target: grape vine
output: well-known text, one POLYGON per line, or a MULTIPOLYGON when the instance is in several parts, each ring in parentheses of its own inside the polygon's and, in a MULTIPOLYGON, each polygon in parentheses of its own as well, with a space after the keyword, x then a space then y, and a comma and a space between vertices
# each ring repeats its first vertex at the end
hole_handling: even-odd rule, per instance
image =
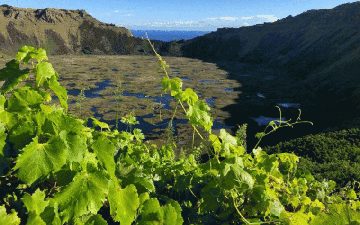
MULTIPOLYGON (((299 157, 293 154, 283 153, 268 155, 259 147, 246 154, 244 147, 244 135, 240 134, 234 137, 222 129, 219 136, 211 133, 213 119, 210 114, 210 107, 191 89, 182 90, 182 81, 178 78, 169 78, 166 69, 169 65, 157 54, 149 39, 148 40, 159 60, 159 69, 163 69, 165 75, 162 80, 163 92, 169 91, 184 111, 195 132, 203 138, 198 130, 199 126, 209 133, 209 139, 204 141, 202 145, 193 149, 207 148, 215 156, 205 163, 199 163, 193 153, 175 160, 174 151, 175 143, 169 142, 161 147, 143 142, 144 136, 139 129, 131 129, 138 122, 132 113, 120 119, 130 127, 129 132, 125 131, 111 130, 107 124, 92 118, 93 127, 86 127, 86 121, 68 113, 67 92, 58 82, 59 75, 49 63, 43 61, 48 59, 44 49, 25 46, 19 49, 16 58, 7 63, 5 68, 0 70, 0 80, 6 82, 1 86, 0 103, 0 157, 1 193, 6 193, 0 196, 0 224, 108 224, 109 219, 122 224, 206 224, 214 223, 229 224, 316 224, 333 219, 337 212, 341 214, 340 219, 349 224, 356 224, 360 223, 358 194, 352 189, 348 189, 343 195, 332 193, 336 183, 332 181, 317 182, 308 172, 298 172, 296 167, 299 157), (20 62, 27 64, 31 58, 37 60, 37 65, 32 64, 33 69, 19 70, 20 62), (22 81, 27 79, 30 72, 35 73, 35 83, 17 87, 22 81), (109 211, 112 218, 104 218, 98 211, 105 206, 109 211), (60 105, 51 104, 51 91, 60 99, 60 105), (100 132, 94 129, 100 127, 100 132)), ((260 133, 259 139, 268 134, 260 133)))

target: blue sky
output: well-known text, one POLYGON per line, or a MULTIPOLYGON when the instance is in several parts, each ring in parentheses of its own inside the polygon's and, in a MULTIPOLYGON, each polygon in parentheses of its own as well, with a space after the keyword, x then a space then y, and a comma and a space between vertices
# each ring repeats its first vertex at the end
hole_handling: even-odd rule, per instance
POLYGON ((195 31, 214 31, 218 28, 225 27, 233 27, 250 26, 267 22, 272 22, 286 17, 289 15, 295 16, 310 9, 331 9, 339 5, 357 1, 333 0, 185 0, 181 1, 147 0, 82 0, 78 1, 70 0, 5 0, 0 4, 6 4, 16 7, 40 9, 47 8, 72 9, 70 10, 82 9, 86 10, 92 16, 102 22, 109 23, 135 30, 172 30, 195 31))

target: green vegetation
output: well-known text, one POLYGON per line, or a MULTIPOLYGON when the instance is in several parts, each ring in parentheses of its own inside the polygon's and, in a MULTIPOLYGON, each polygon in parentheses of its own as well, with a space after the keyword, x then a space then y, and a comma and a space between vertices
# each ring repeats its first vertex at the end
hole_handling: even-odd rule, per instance
POLYGON ((309 170, 312 175, 318 180, 330 179, 335 181, 338 185, 338 188, 343 187, 350 182, 360 181, 360 129, 351 129, 314 135, 310 135, 283 143, 280 142, 278 145, 264 148, 264 149, 268 154, 272 154, 286 152, 292 152, 296 155, 301 157, 299 162, 298 169, 303 170, 309 170))
MULTIPOLYGON (((235 137, 222 129, 219 136, 211 133, 213 119, 209 113, 210 107, 191 89, 182 90, 182 79, 168 77, 166 63, 151 45, 159 61, 159 68, 165 73, 162 82, 163 92, 169 91, 184 111, 196 134, 200 136, 199 129, 203 129, 209 133, 209 140, 204 139, 201 145, 193 148, 194 154, 175 160, 173 148, 177 145, 169 138, 167 144, 160 146, 143 142, 144 136, 139 129, 131 129, 138 122, 132 113, 121 119, 130 127, 130 132, 114 130, 110 130, 108 125, 92 117, 93 127, 86 127, 87 121, 67 113, 67 93, 57 80, 59 76, 50 63, 42 61, 48 60, 45 50, 27 46, 20 48, 15 59, 7 63, 5 68, 0 71, 0 80, 5 81, 1 88, 0 103, 0 224, 106 224, 118 222, 123 225, 139 224, 323 224, 331 221, 337 224, 360 224, 360 203, 354 189, 347 187, 338 193, 333 193, 336 183, 332 180, 319 182, 307 171, 297 172, 297 163, 300 159, 295 154, 283 153, 269 155, 259 147, 248 153, 244 150, 246 125, 240 128, 235 137), (30 59, 36 59, 39 63, 31 70, 35 75, 35 82, 20 88, 16 88, 21 81, 27 79, 31 69, 19 70, 21 60, 26 65, 30 59), (204 147, 213 158, 200 165, 196 156, 204 147), (51 104, 51 92, 55 93, 60 101, 60 105, 51 104)), ((273 120, 269 125, 275 130, 281 127, 281 119, 278 127, 273 120)), ((261 139, 266 133, 261 133, 256 136, 261 139)))

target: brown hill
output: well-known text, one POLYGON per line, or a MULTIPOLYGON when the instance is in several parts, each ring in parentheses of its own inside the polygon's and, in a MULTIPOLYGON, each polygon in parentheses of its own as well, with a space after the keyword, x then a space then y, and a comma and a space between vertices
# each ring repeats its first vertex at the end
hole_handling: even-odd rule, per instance
MULTIPOLYGON (((84 10, 73 10, 49 8, 41 9, 19 8, 6 5, 0 5, 0 52, 12 57, 14 56, 19 48, 25 45, 29 45, 35 47, 44 47, 48 55, 77 54, 83 53, 104 54, 131 54, 140 50, 146 41, 132 36, 131 31, 123 27, 118 27, 113 24, 102 23, 90 15, 84 10)), ((156 41, 156 46, 160 43, 156 41)))
MULTIPOLYGON (((272 23, 267 23, 248 27, 234 28, 221 28, 216 31, 188 41, 181 49, 183 56, 207 60, 231 61, 264 65, 270 68, 284 69, 290 76, 300 78, 313 93, 313 100, 305 99, 300 92, 297 101, 307 108, 310 113, 316 113, 319 119, 331 126, 344 128, 360 126, 360 61, 359 57, 360 49, 360 1, 357 2, 344 4, 331 9, 309 10, 294 17, 290 16, 272 23)), ((307 113, 303 111, 303 116, 307 113)))

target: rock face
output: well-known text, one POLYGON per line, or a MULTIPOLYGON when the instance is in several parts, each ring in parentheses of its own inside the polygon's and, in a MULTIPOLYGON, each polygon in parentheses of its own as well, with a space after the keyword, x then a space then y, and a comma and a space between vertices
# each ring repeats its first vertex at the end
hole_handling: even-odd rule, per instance
MULTIPOLYGON (((313 98, 307 108, 313 112, 317 112, 320 119, 329 126, 335 126, 345 128, 359 126, 360 113, 360 61, 359 57, 360 49, 360 2, 355 2, 340 5, 332 9, 309 10, 294 17, 290 16, 272 23, 267 23, 249 27, 233 28, 221 28, 216 31, 188 41, 181 49, 183 56, 197 58, 205 60, 213 60, 231 61, 264 65, 270 68, 285 69, 289 76, 300 78, 313 93, 313 98)), ((305 104, 305 100, 299 96, 298 102, 305 104)))
POLYGON ((30 45, 36 47, 45 47, 48 55, 77 54, 81 52, 103 54, 129 54, 135 51, 135 49, 145 41, 132 36, 131 31, 123 27, 118 27, 113 24, 101 23, 90 15, 84 10, 72 10, 48 8, 42 9, 19 8, 6 5, 0 5, 0 51, 8 55, 14 56, 18 49, 25 45, 30 45))

